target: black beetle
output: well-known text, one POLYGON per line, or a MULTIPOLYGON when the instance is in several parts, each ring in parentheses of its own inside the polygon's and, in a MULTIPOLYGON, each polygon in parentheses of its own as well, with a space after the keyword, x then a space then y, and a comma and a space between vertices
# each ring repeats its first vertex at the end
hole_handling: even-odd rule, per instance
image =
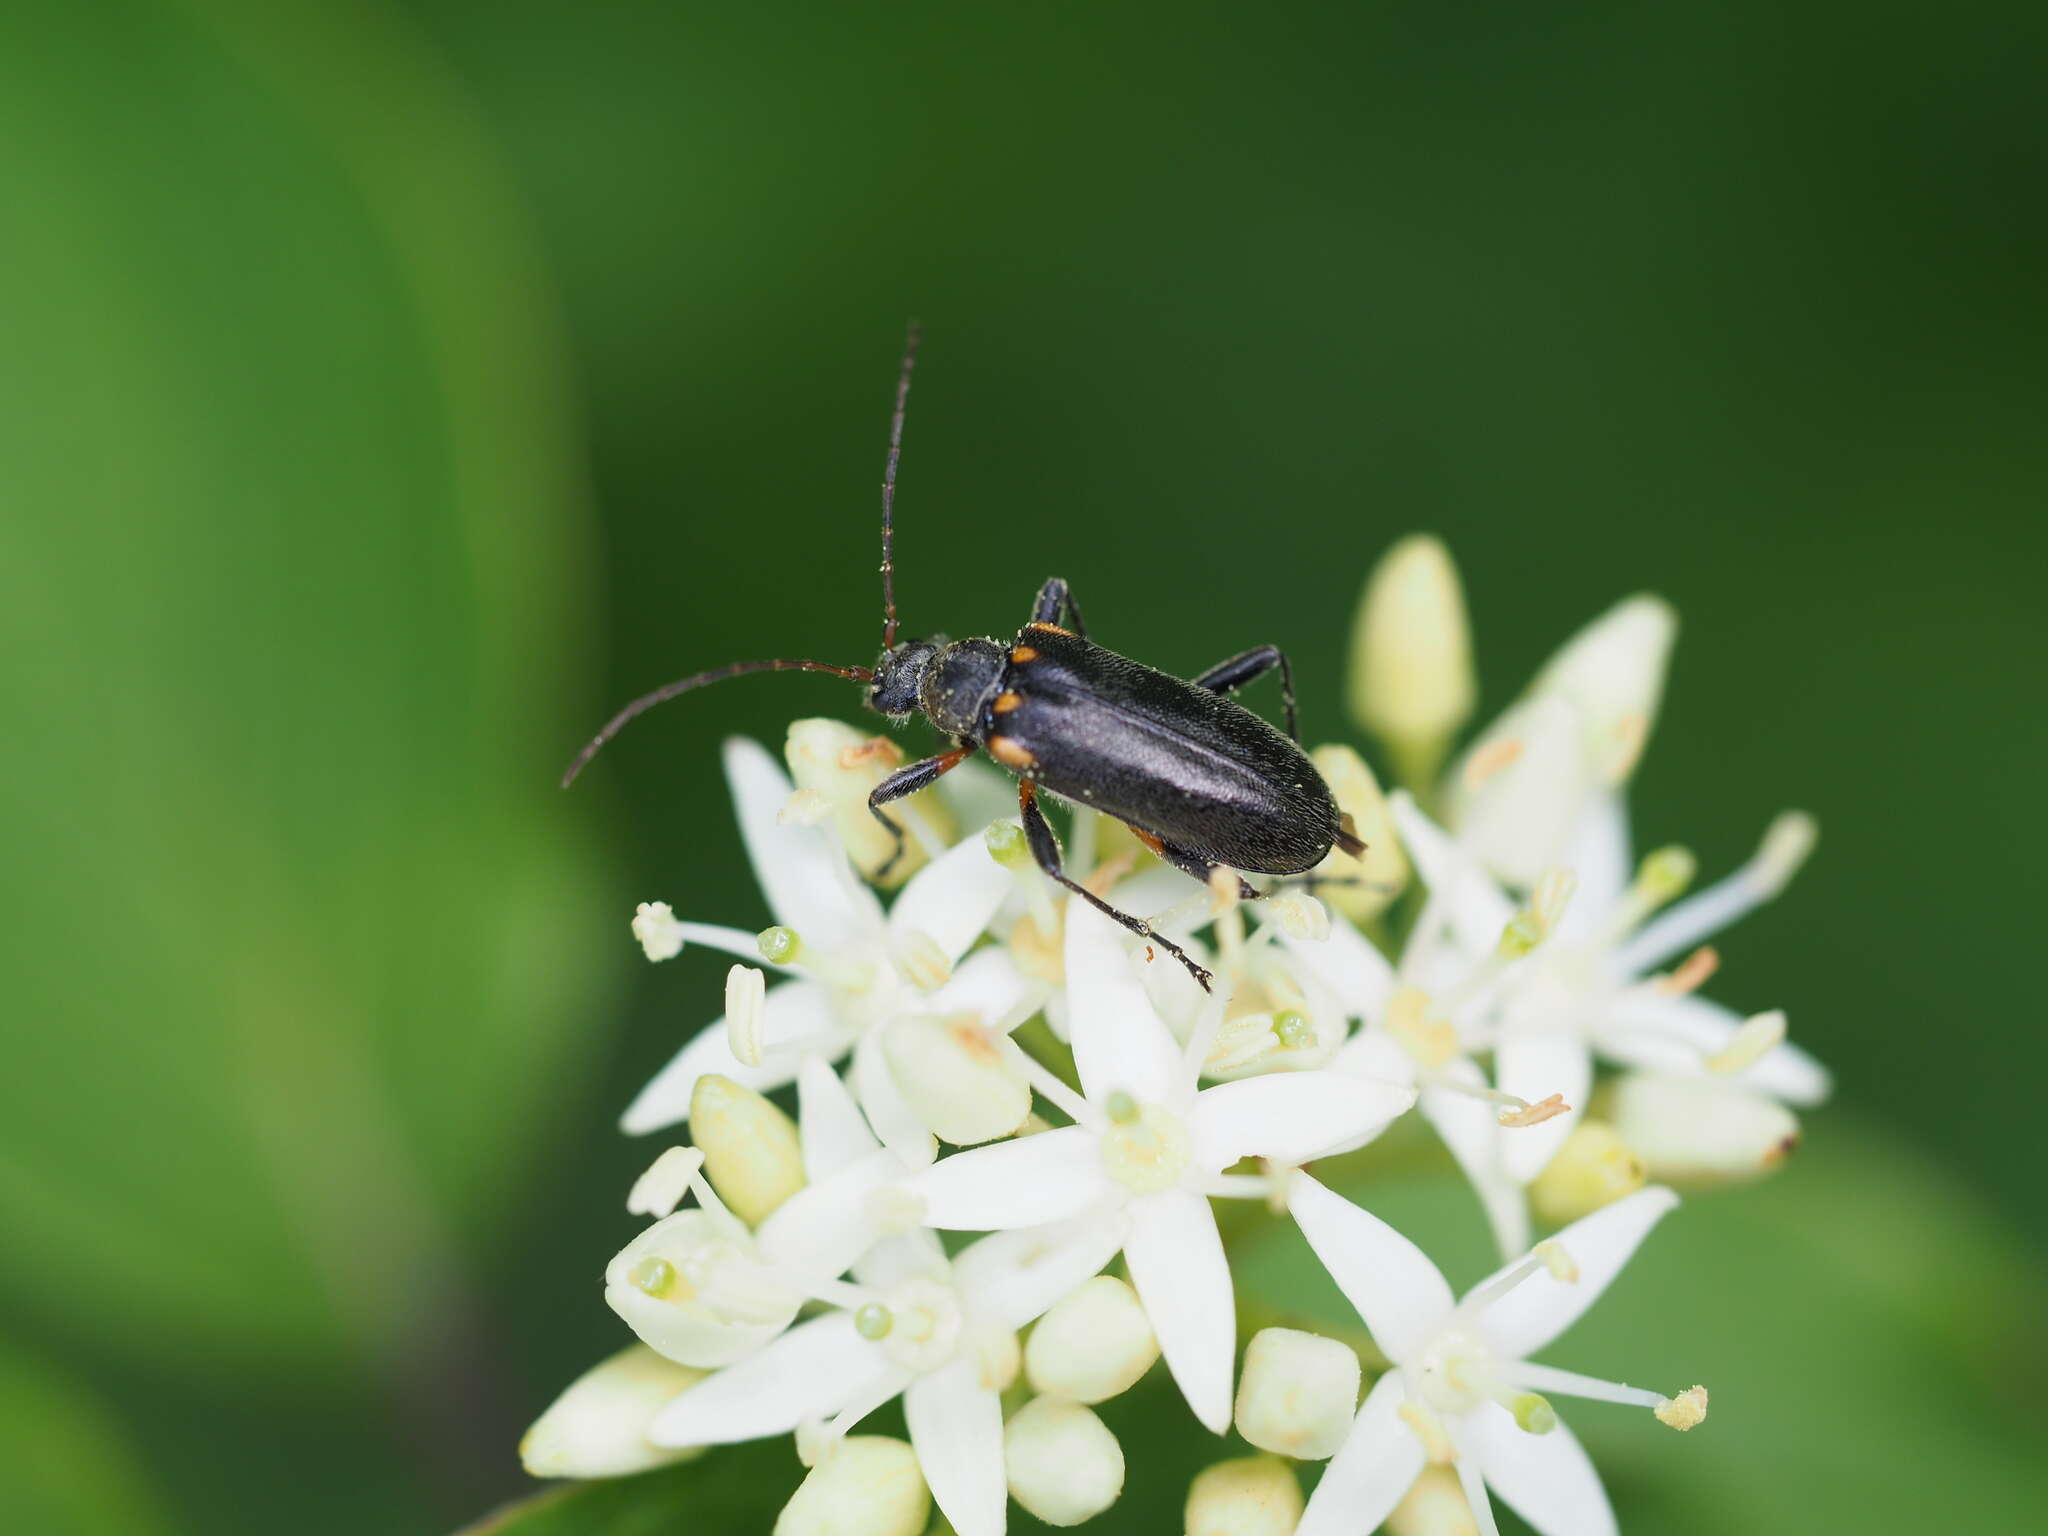
MULTIPOLYGON (((679 680, 631 702, 608 722, 567 768, 564 787, 624 724, 657 703, 714 682, 751 672, 790 670, 823 672, 867 683, 865 706, 898 721, 919 713, 955 742, 951 749, 896 770, 872 791, 868 806, 895 838, 896 851, 878 872, 883 876, 904 849, 904 831, 881 807, 931 785, 979 747, 1018 775, 1023 826, 1034 858, 1045 874, 1127 928, 1170 952, 1207 990, 1213 977, 1180 947, 1063 873, 1060 845, 1037 800, 1039 788, 1122 821, 1158 856, 1205 882, 1218 868, 1280 877, 1310 872, 1336 847, 1356 857, 1365 851, 1300 742, 1290 663, 1278 646, 1258 646, 1184 681, 1089 642, 1078 604, 1062 578, 1045 581, 1028 620, 1008 645, 992 638, 899 640, 893 589, 893 498, 908 393, 920 332, 913 323, 901 367, 882 489, 885 622, 881 655, 873 669, 794 659, 735 663, 679 680), (1277 668, 1288 726, 1285 734, 1225 696, 1277 668)), ((1262 894, 1240 880, 1245 898, 1262 894)))

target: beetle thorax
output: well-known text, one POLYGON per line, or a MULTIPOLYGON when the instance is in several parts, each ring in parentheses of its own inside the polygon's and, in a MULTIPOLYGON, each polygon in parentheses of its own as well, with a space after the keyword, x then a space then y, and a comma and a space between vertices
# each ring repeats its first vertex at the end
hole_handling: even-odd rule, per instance
POLYGON ((976 638, 947 644, 932 658, 923 675, 920 691, 920 708, 938 730, 957 737, 980 739, 983 711, 1000 688, 1007 657, 1005 648, 994 639, 976 638))

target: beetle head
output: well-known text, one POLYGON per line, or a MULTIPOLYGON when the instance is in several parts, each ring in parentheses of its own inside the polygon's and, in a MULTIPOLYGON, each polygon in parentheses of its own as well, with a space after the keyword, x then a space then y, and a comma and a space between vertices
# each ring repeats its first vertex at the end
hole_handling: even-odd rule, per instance
POLYGON ((942 638, 901 641, 883 652, 874 669, 874 675, 864 701, 867 707, 892 718, 906 718, 919 712, 921 686, 930 664, 945 643, 942 638))

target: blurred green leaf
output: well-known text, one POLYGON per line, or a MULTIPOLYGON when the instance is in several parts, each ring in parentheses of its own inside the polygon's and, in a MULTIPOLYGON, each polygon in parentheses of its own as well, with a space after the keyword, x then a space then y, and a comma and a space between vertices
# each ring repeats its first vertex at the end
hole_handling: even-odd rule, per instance
POLYGON ((0 1529, 64 1536, 154 1536, 171 1529, 131 1459, 126 1436, 95 1397, 76 1382, 0 1343, 0 1443, 7 1447, 6 1472, 0 1479, 0 1529))
MULTIPOLYGON (((2015 1232, 2001 1226, 1991 1207, 1886 1140, 1830 1114, 1782 1175, 1751 1188, 1695 1196, 1664 1220, 1611 1290, 1544 1358, 1569 1369, 1673 1392, 1701 1380, 1713 1391, 1710 1422, 1680 1438, 1641 1412, 1576 1401, 1560 1404, 1601 1468, 1625 1525, 1683 1536, 1811 1531, 1816 1510, 1837 1530, 2012 1530, 2048 1504, 2038 1383, 2048 1365, 2048 1283, 2015 1232)), ((1450 1178, 1417 1180, 1406 1170, 1397 1183, 1362 1175, 1339 1187, 1419 1243, 1461 1289, 1491 1269, 1488 1246, 1471 1197, 1450 1178)), ((1359 1321, 1291 1227, 1271 1227, 1247 1245, 1236 1265, 1240 1296, 1305 1317, 1304 1326, 1353 1331, 1359 1321)))
POLYGON ((8 210, 0 284, 0 447, 11 510, 0 533, 0 711, 18 743, 0 794, 0 830, 18 895, 3 930, 13 1056, 0 1091, 0 1286, 118 1346, 204 1358, 314 1349, 405 1353, 456 1287, 459 1244, 517 1197, 520 1143, 595 1008, 575 959, 591 952, 590 860, 552 781, 576 731, 560 714, 584 549, 562 368, 525 230, 455 95, 408 41, 356 7, 117 1, 9 7, 0 21, 0 206, 8 210))
POLYGON ((679 1531, 727 1532, 766 1531, 802 1476, 787 1439, 717 1448, 698 1459, 632 1477, 563 1484, 514 1504, 464 1529, 458 1536, 666 1536, 679 1531))

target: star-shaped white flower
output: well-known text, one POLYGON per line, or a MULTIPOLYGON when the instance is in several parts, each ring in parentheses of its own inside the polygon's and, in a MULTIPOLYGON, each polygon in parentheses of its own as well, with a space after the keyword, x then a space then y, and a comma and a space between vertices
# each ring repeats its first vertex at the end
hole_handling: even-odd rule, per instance
POLYGON ((1309 1503, 1295 1536, 1360 1536, 1380 1525, 1430 1461, 1454 1463, 1483 1536, 1498 1536, 1487 1489, 1498 1493, 1544 1536, 1609 1536, 1618 1529, 1604 1490, 1586 1453, 1542 1394, 1568 1395, 1651 1408, 1664 1423, 1687 1429, 1704 1417, 1706 1392, 1697 1386, 1673 1399, 1528 1361, 1592 1306, 1658 1220, 1678 1202, 1660 1186, 1641 1190, 1573 1224, 1456 1300, 1436 1266, 1402 1234, 1302 1173, 1289 1190, 1291 1211, 1310 1244, 1394 1366, 1376 1381, 1309 1503))
POLYGON ((1409 1088, 1314 1071, 1261 1076, 1197 1091, 1222 1004, 1220 999, 1183 1049, 1149 1000, 1122 930, 1087 907, 1073 903, 1066 915, 1065 965, 1072 1044, 1083 1095, 1038 1068, 1033 1085, 1075 1121, 1074 1125, 954 1155, 919 1174, 908 1187, 924 1199, 927 1222, 952 1230, 999 1230, 1083 1217, 1122 1249, 1170 1370, 1200 1421, 1219 1434, 1228 1427, 1235 1332, 1232 1282, 1207 1195, 1233 1192, 1221 1172, 1247 1155, 1296 1166, 1332 1148, 1366 1141, 1414 1102, 1409 1088))
POLYGON ((759 1018, 758 1060, 738 1060, 723 1019, 697 1034, 637 1096, 622 1117, 623 1129, 638 1135, 686 1120, 697 1078, 716 1072, 761 1092, 790 1082, 807 1056, 833 1061, 852 1050, 855 1093, 884 1141, 908 1159, 928 1163, 934 1154, 931 1135, 897 1090, 883 1052, 882 1029, 903 1014, 977 1015, 996 1032, 1013 1028, 1036 1010, 1044 992, 998 947, 962 960, 1012 889, 1014 876, 991 857, 980 835, 971 835, 933 860, 905 885, 887 911, 854 872, 841 845, 825 827, 788 822, 782 815, 794 787, 770 754, 755 742, 728 740, 723 755, 743 838, 777 926, 765 950, 762 934, 692 922, 639 920, 659 941, 650 953, 675 953, 683 941, 719 949, 780 971, 791 978, 767 990, 759 1018))
POLYGON ((935 1501, 960 1536, 1000 1536, 1007 1523, 1001 1394, 1019 1368, 1016 1333, 1101 1269, 1115 1253, 1114 1233, 1096 1224, 1070 1229, 1005 1232, 974 1242, 949 1264, 934 1235, 925 1231, 886 1242, 855 1267, 856 1284, 840 1287, 840 1309, 799 1325, 758 1352, 690 1388, 655 1417, 647 1435, 656 1446, 685 1447, 729 1443, 799 1431, 814 1452, 899 1395, 916 1455, 935 1501))
MULTIPOLYGON (((1685 858, 1674 849, 1651 857, 1640 872, 1632 868, 1626 807, 1617 791, 1589 798, 1563 857, 1577 888, 1555 934, 1490 992, 1491 1027, 1477 1043, 1494 1045, 1496 1088, 1527 1099, 1561 1093, 1569 1111, 1502 1142, 1506 1172, 1524 1186, 1550 1162, 1578 1119, 1591 1087, 1595 1054, 1620 1063, 1680 1072, 1716 1071, 1734 1083, 1794 1105, 1817 1104, 1831 1090, 1827 1070, 1799 1048, 1746 1027, 1742 1016, 1693 992, 1713 967, 1712 951, 1699 951, 1667 977, 1651 973, 1781 891, 1812 844, 1812 822, 1795 812, 1777 819, 1753 859, 1724 880, 1650 917, 1683 879, 1685 858)), ((1469 956, 1486 952, 1515 911, 1515 903, 1466 850, 1419 810, 1405 793, 1391 800, 1397 825, 1435 904, 1441 902, 1454 946, 1469 956)))

